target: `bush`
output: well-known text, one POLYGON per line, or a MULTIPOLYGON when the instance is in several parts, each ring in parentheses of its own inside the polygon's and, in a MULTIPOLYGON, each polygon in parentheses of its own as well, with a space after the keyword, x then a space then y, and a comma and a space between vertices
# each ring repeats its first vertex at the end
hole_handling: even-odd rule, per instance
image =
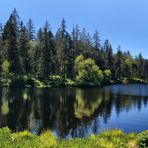
POLYGON ((55 148, 57 144, 57 142, 55 138, 51 132, 50 131, 44 132, 46 133, 41 134, 41 136, 34 135, 31 133, 27 131, 19 132, 15 133, 11 133, 11 131, 7 128, 1 128, 0 131, 0 148, 55 148))
POLYGON ((75 86, 75 82, 70 79, 65 79, 58 75, 52 75, 54 76, 49 76, 49 80, 48 85, 55 87, 64 86, 75 86))
POLYGON ((39 136, 34 135, 30 133, 27 131, 22 131, 24 132, 20 132, 12 134, 11 133, 11 137, 13 141, 11 144, 12 145, 17 148, 17 147, 19 148, 23 148, 21 147, 26 148, 30 148, 28 147, 32 148, 41 147, 41 143, 39 137, 39 136))
POLYGON ((144 148, 148 147, 148 130, 143 132, 139 134, 138 133, 137 140, 137 144, 138 144, 140 148, 144 148))
POLYGON ((51 148, 56 147, 57 143, 56 139, 52 133, 51 134, 51 130, 50 132, 49 130, 41 134, 40 138, 42 145, 41 147, 45 148, 48 147, 53 147, 51 148))

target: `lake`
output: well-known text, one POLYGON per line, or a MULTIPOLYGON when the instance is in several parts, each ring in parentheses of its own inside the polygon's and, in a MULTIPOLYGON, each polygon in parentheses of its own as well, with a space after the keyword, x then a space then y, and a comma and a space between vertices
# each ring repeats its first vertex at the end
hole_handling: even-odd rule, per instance
POLYGON ((80 137, 84 137, 92 134, 96 134, 103 130, 114 128, 119 128, 127 132, 140 132, 148 129, 148 85, 138 84, 132 85, 119 85, 107 86, 99 88, 82 88, 84 89, 76 88, 33 88, 35 89, 27 88, 23 89, 9 88, 0 88, 0 127, 8 126, 11 130, 16 131, 28 130, 35 134, 39 134, 45 130, 50 129, 58 137, 63 138, 80 137))

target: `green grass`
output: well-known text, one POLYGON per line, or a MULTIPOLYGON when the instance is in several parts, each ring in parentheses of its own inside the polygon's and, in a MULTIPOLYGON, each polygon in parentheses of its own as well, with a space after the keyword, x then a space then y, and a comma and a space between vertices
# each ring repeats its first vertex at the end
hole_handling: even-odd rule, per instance
POLYGON ((144 131, 144 132, 138 134, 134 133, 125 134, 122 130, 116 129, 109 130, 103 132, 98 135, 92 135, 88 137, 84 138, 80 138, 66 139, 59 139, 55 138, 51 131, 47 131, 42 133, 40 136, 34 135, 26 131, 21 132, 13 133, 7 128, 1 128, 0 131, 0 148, 139 148, 144 148, 148 147, 148 131, 144 131))

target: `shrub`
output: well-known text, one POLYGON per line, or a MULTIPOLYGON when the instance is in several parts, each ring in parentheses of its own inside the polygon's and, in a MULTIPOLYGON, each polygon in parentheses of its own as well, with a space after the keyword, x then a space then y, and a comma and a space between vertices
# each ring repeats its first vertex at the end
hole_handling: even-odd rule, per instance
POLYGON ((83 55, 81 55, 77 57, 75 61, 75 68, 77 73, 76 80, 79 85, 101 85, 103 78, 103 74, 102 72, 97 65, 96 65, 94 60, 89 58, 87 59, 84 58, 83 55))
POLYGON ((41 147, 43 148, 50 147, 48 148, 53 147, 51 148, 55 147, 56 147, 57 143, 57 142, 54 136, 51 131, 50 132, 49 130, 41 134, 40 138, 42 145, 41 147))
POLYGON ((65 78, 67 79, 65 79, 58 75, 52 75, 54 76, 49 76, 49 80, 48 85, 56 87, 63 86, 75 86, 75 82, 70 79, 65 78))
POLYGON ((146 131, 145 131, 137 135, 137 144, 138 144, 140 148, 144 148, 148 147, 148 130, 146 131))

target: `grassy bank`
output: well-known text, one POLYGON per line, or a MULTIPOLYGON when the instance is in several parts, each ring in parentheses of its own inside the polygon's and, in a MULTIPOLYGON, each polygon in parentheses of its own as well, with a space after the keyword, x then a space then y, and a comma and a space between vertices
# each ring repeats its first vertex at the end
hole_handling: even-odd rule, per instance
POLYGON ((80 138, 70 139, 69 140, 65 139, 59 139, 55 138, 51 132, 47 131, 41 134, 40 136, 34 135, 26 131, 15 133, 11 132, 8 128, 3 128, 1 129, 0 130, 0 147, 5 148, 51 148, 78 148, 127 148, 148 147, 148 131, 144 131, 144 132, 138 134, 134 133, 125 134, 123 131, 117 129, 105 131, 101 133, 98 135, 92 135, 88 137, 84 138, 80 138))

